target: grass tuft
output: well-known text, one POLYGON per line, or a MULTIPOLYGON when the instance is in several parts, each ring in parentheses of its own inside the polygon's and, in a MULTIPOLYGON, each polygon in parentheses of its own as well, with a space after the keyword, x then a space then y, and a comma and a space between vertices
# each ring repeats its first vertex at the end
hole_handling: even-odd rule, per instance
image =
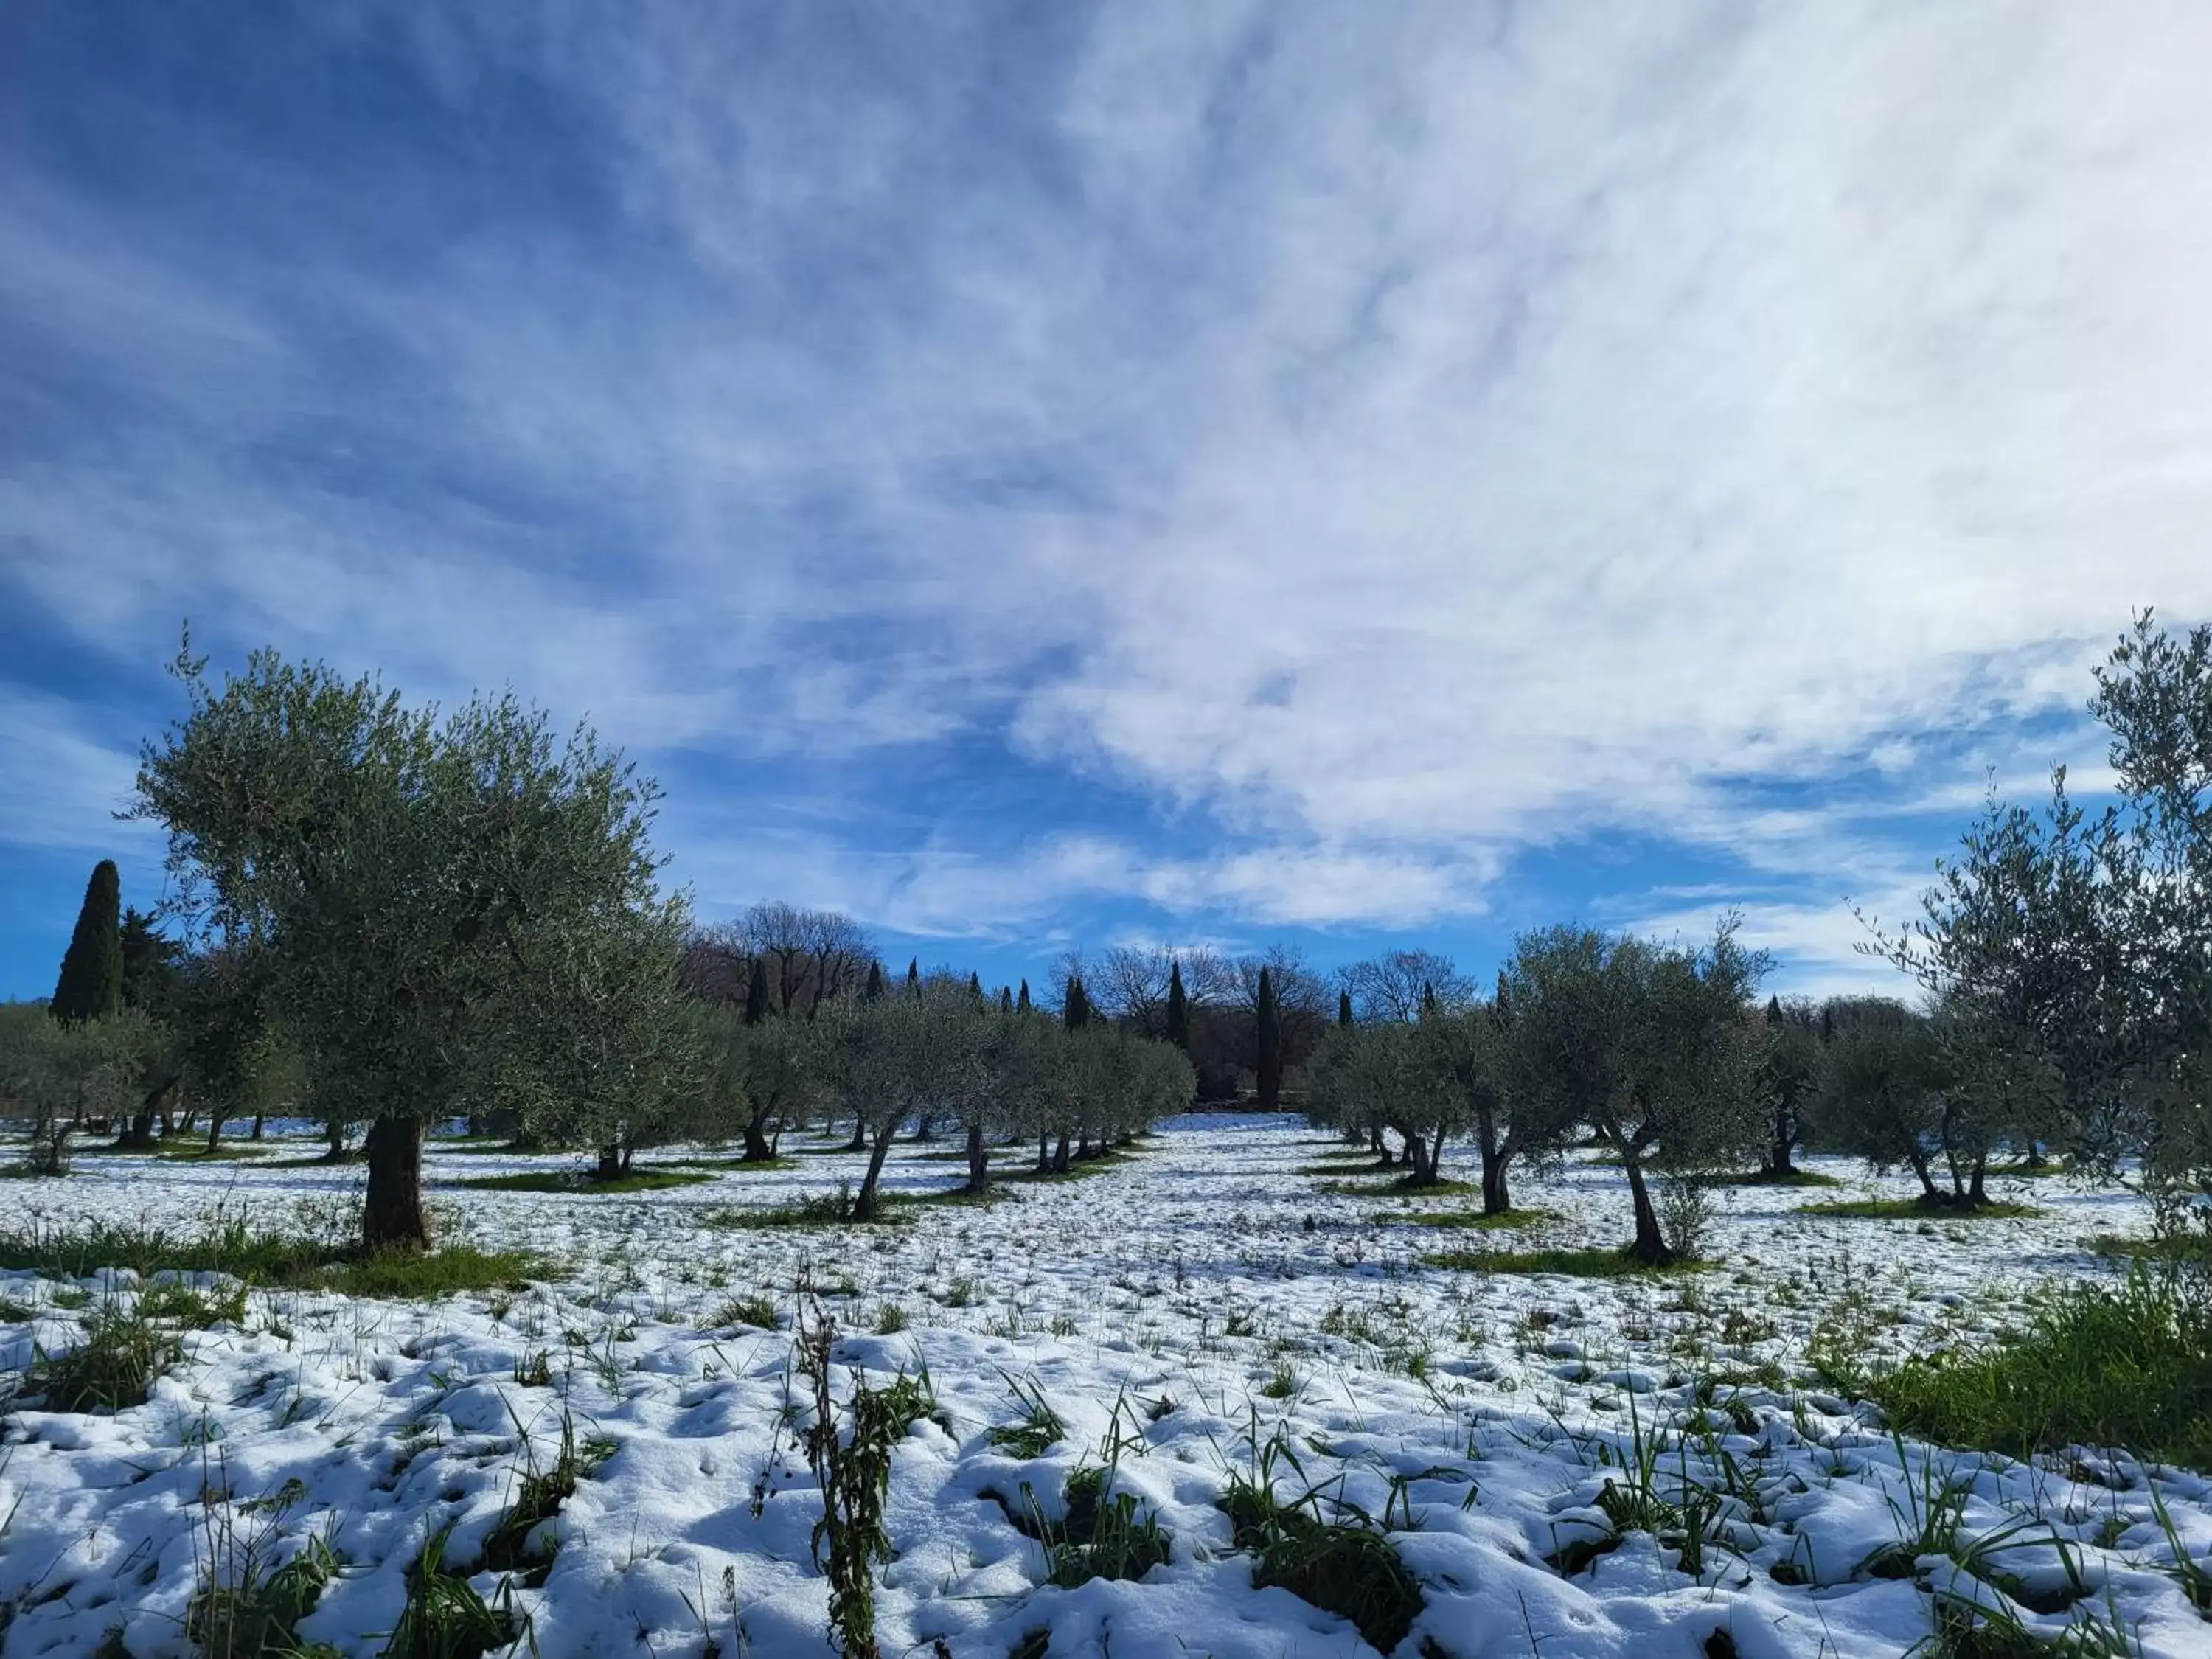
POLYGON ((526 1461, 513 1501, 486 1539, 483 1559, 486 1567, 499 1571, 524 1571, 526 1583, 544 1577, 558 1545, 539 1531, 556 1516, 565 1501, 574 1493, 580 1479, 590 1474, 614 1449, 606 1442, 593 1442, 580 1449, 574 1436, 573 1419, 564 1414, 558 1448, 552 1462, 544 1469, 538 1468, 526 1434, 524 1437, 526 1461))
POLYGON ((518 1639, 517 1622, 513 1609, 511 1584, 504 1585, 489 1604, 465 1577, 447 1570, 443 1555, 453 1523, 450 1522, 430 1536, 406 1574, 408 1594, 398 1625, 390 1632, 382 1659, 478 1659, 493 1650, 508 1647, 518 1639))
POLYGON ((1421 1591, 1384 1532, 1355 1510, 1352 1522, 1330 1522, 1321 1518, 1319 1500, 1310 1493, 1294 1504, 1279 1501, 1264 1475, 1256 1480, 1232 1473, 1231 1486, 1219 1505, 1231 1519, 1234 1547, 1255 1555, 1254 1587, 1279 1586, 1318 1608, 1346 1617, 1377 1652, 1391 1653, 1402 1643, 1425 1605, 1421 1591))
POLYGON ((732 1296, 726 1301, 709 1322, 711 1327, 746 1326, 769 1331, 777 1330, 779 1322, 774 1301, 766 1296, 732 1296))
POLYGON ((992 1426, 987 1431, 987 1442, 994 1448, 1024 1462, 1042 1457, 1050 1448, 1067 1437, 1067 1425, 1046 1398, 1040 1383, 1005 1375, 1006 1382, 1024 1410, 1021 1419, 1013 1425, 992 1426))
POLYGON ((1074 1589, 1093 1579, 1138 1581, 1170 1558, 1170 1540, 1153 1513, 1140 1511, 1135 1494, 1125 1491, 1106 1497, 1106 1488, 1115 1470, 1107 1467, 1080 1466, 1068 1476, 1066 1487, 1066 1520, 1054 1522, 1045 1516, 1030 1482, 1022 1482, 1018 1505, 993 1490, 981 1495, 996 1498, 1016 1529, 1043 1546, 1046 1582, 1062 1589, 1074 1589))
POLYGON ((37 1352, 26 1380, 26 1392, 41 1398, 46 1409, 52 1412, 112 1413, 146 1401, 152 1382, 182 1358, 179 1342, 137 1309, 126 1310, 118 1300, 110 1299, 100 1305, 86 1328, 82 1342, 58 1352, 37 1352))

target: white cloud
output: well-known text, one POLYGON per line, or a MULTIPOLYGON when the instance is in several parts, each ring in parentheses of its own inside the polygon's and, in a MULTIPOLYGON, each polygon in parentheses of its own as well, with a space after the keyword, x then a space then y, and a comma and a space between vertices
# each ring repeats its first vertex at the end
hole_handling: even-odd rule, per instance
MULTIPOLYGON (((1519 12, 1505 46, 1438 28, 1346 32, 1325 8, 1295 13, 1269 52, 1237 62, 1265 169, 1236 175, 1243 293, 1257 303, 1201 340, 1195 441, 1137 553, 1093 565, 1101 631, 1077 675, 1037 693, 1025 731, 1038 746, 1089 749, 1180 794, 1325 836, 1389 831, 1443 842, 1615 822, 1667 828, 1708 809, 1717 780, 1899 761, 1905 738, 2081 702, 2090 662, 2136 603, 2212 611, 2212 571, 2194 544, 2212 495, 2212 418, 2192 391, 2212 365, 2212 319, 2190 298, 2212 274, 2212 242, 2179 207, 2212 169, 2212 135, 2190 65, 2205 61, 2212 22, 2176 9, 2124 29, 2074 8, 2022 7, 1929 15, 1827 8, 1773 14, 1743 37, 1703 32, 1680 12, 1617 14, 1610 34, 1578 15, 1519 12)), ((1174 200, 1219 158, 1188 153, 1194 122, 1157 118, 1154 193, 1174 200)))
POLYGON ((75 711, 62 701, 0 683, 0 845, 39 848, 98 848, 112 854, 157 860, 160 837, 152 825, 116 822, 112 815, 127 806, 134 787, 137 758, 86 730, 75 711))
POLYGON ((1075 825, 1007 860, 950 823, 921 850, 881 856, 754 836, 742 879, 926 932, 1042 925, 1071 896, 1116 894, 1273 925, 1407 925, 1477 912, 1514 849, 1613 830, 1723 849, 1799 890, 1767 922, 1817 957, 1829 889, 1869 892, 1894 862, 1897 816, 1975 803, 1984 759, 2033 781, 2045 763, 2017 723, 2080 708, 2088 666, 2136 604, 2212 616, 2212 568, 2197 544, 2212 504, 2212 219, 2195 210, 2212 161, 2199 68, 2212 58, 2212 15, 2189 5, 2021 3, 1972 9, 1301 7, 1104 8, 1071 58, 986 85, 989 43, 955 19, 912 20, 914 62, 817 40, 799 59, 644 11, 611 34, 562 9, 417 30, 418 51, 458 102, 489 58, 526 65, 606 134, 631 236, 605 245, 492 223, 423 270, 285 268, 240 246, 168 247, 159 264, 31 197, 0 218, 19 293, 100 295, 98 325, 62 306, 52 325, 110 368, 124 338, 153 386, 225 433, 124 431, 97 467, 18 466, 0 485, 19 580, 88 640, 140 653, 187 609, 444 694, 510 681, 637 746, 829 755, 978 736, 1219 817, 1231 848, 1171 860, 1075 825), (477 484, 373 501, 264 453, 307 432, 477 484), (330 368, 319 329, 370 341, 405 367, 406 403, 364 402, 330 368), (1827 781, 1871 768, 1897 799, 1826 799, 1827 781))

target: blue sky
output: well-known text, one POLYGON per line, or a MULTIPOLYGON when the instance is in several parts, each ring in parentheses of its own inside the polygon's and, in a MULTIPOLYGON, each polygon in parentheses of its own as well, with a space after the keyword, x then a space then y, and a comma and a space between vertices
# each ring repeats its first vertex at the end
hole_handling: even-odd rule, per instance
POLYGON ((1843 897, 1900 915, 1994 775, 2022 793, 2056 760, 2098 782, 2087 672, 2136 606, 2211 616, 2212 118, 2200 95, 2212 15, 2193 5, 1528 7, 1462 3, 789 4, 0 8, 0 994, 47 992, 91 861, 118 856, 132 902, 160 894, 159 838, 115 821, 139 742, 177 711, 161 671, 185 617, 219 665, 266 641, 443 700, 508 685, 635 752, 666 787, 662 841, 706 916, 769 896, 851 910, 886 951, 1037 981, 1069 944, 1296 942, 1322 964, 1416 942, 1486 973, 1518 928, 1559 919, 1698 932, 1734 906, 1789 989, 1879 982, 1843 897))

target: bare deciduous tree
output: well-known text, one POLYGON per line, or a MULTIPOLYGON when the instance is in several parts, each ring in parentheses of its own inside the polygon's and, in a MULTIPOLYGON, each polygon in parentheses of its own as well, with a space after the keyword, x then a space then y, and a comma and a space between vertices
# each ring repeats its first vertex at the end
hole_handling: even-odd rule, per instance
POLYGON ((748 953, 766 963, 776 1012, 815 1016, 826 1003, 860 988, 876 955, 872 939, 857 921, 840 912, 805 908, 784 902, 763 900, 752 905, 729 926, 732 938, 748 953))

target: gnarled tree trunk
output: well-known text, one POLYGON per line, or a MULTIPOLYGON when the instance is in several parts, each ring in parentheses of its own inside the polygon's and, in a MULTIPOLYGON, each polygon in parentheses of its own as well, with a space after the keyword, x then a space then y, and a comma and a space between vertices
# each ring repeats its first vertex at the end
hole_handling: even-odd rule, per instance
POLYGON ((1635 1237, 1626 1252, 1637 1261, 1656 1266, 1674 1261, 1674 1254, 1666 1243, 1650 1195, 1639 1156, 1624 1152, 1624 1169, 1631 1188, 1635 1219, 1635 1237))
POLYGON ((381 1115, 373 1121, 367 1135, 368 1175, 362 1242, 369 1251, 385 1249, 421 1249, 428 1246, 429 1236, 422 1190, 422 1158, 424 1121, 412 1114, 381 1115))
POLYGON ((872 1221, 877 1212, 879 1176, 896 1127, 895 1121, 878 1131, 876 1136, 863 1182, 854 1199, 852 1210, 852 1218, 858 1221, 872 1221))

